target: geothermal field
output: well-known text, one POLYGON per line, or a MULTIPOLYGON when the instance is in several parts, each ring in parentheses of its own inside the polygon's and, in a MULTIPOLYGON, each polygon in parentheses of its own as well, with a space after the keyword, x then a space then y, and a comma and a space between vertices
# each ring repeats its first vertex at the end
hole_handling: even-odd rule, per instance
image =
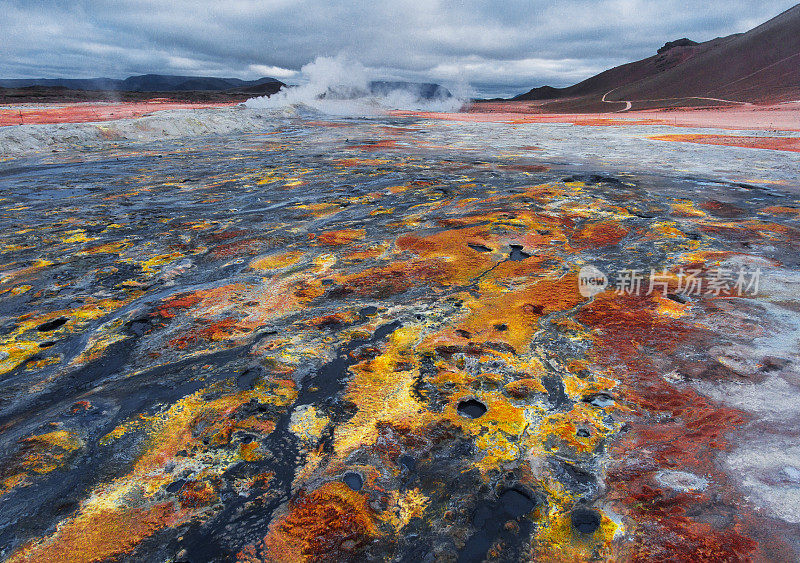
POLYGON ((0 554, 8 561, 793 561, 800 551, 800 351, 800 122, 796 103, 754 108, 542 116, 481 103, 459 112, 443 106, 392 112, 376 104, 324 107, 264 99, 222 107, 118 104, 0 107, 0 375, 0 554))

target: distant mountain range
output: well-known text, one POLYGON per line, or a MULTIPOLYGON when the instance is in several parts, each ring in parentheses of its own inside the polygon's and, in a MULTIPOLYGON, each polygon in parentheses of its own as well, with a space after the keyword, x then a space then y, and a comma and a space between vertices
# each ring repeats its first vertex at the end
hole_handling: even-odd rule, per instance
POLYGON ((421 83, 401 81, 370 81, 369 86, 370 94, 374 95, 385 96, 389 95, 393 92, 406 92, 419 99, 424 100, 441 100, 449 98, 453 96, 449 90, 439 84, 433 83, 421 83))
POLYGON ((533 89, 511 99, 521 101, 539 101, 538 107, 543 111, 607 111, 677 106, 719 104, 734 102, 774 102, 800 99, 800 3, 780 15, 748 32, 715 39, 699 44, 685 38, 667 43, 654 56, 610 69, 570 87, 556 88, 545 86, 533 89))
POLYGON ((320 98, 340 100, 354 99, 372 96, 387 97, 395 94, 403 96, 407 95, 418 100, 444 100, 452 97, 452 93, 441 85, 433 83, 422 83, 402 81, 395 81, 373 80, 368 83, 366 89, 361 87, 346 84, 329 86, 327 90, 321 94, 320 98))
MULTIPOLYGON (((70 95, 89 95, 93 92, 138 94, 139 93, 161 93, 175 95, 188 94, 192 96, 199 93, 218 93, 231 96, 256 95, 272 95, 287 85, 274 78, 266 77, 250 81, 233 78, 205 77, 151 74, 132 76, 122 80, 105 78, 81 79, 0 79, 0 89, 13 90, 16 97, 30 97, 35 94, 58 98, 61 91, 66 99, 70 95)), ((366 95, 386 96, 396 92, 404 92, 423 100, 449 99, 452 95, 446 88, 434 83, 421 83, 398 81, 375 81, 369 82, 368 92, 346 92, 330 91, 329 96, 342 98, 366 95)))
POLYGON ((178 92, 201 91, 224 91, 233 90, 265 94, 275 93, 286 84, 274 78, 266 77, 250 81, 231 78, 147 74, 132 76, 121 80, 105 78, 81 79, 0 79, 0 87, 17 89, 35 87, 65 88, 73 90, 136 92, 178 92))

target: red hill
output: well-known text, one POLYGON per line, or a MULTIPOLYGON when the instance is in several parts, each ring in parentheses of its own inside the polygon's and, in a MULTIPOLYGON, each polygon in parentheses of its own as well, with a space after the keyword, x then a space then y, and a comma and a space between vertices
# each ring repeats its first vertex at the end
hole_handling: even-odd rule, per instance
POLYGON ((687 38, 668 43, 654 56, 613 68, 567 88, 537 87, 512 99, 520 101, 545 101, 538 107, 547 112, 602 111, 696 105, 714 105, 735 102, 768 103, 800 99, 800 4, 750 31, 697 44, 687 38))

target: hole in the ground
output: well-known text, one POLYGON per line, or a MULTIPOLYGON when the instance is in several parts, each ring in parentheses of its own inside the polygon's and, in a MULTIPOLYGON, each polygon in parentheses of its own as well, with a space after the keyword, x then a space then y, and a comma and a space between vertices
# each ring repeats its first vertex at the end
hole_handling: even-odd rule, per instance
POLYGON ((65 317, 58 317, 60 318, 53 319, 42 324, 37 327, 37 330, 41 332, 47 332, 55 330, 64 325, 69 320, 65 317))
POLYGON ((536 504, 530 497, 522 492, 515 489, 506 489, 499 497, 501 509, 512 518, 517 518, 529 513, 535 508, 536 504))
POLYGON ((523 247, 520 245, 510 245, 511 250, 509 256, 509 260, 514 261, 521 261, 531 256, 531 254, 523 251, 523 247))
POLYGON ((475 399, 467 399, 469 400, 464 400, 458 403, 457 410, 460 415, 467 418, 474 419, 481 417, 488 411, 487 407, 479 401, 475 399))
POLYGON ((578 507, 571 512, 571 520, 573 527, 581 533, 586 534, 590 534, 596 531, 599 527, 601 523, 601 518, 599 512, 583 507, 578 507))
POLYGON ((363 481, 362 477, 358 473, 352 472, 347 472, 343 477, 343 482, 350 488, 355 491, 357 491, 361 489, 363 485, 363 481))

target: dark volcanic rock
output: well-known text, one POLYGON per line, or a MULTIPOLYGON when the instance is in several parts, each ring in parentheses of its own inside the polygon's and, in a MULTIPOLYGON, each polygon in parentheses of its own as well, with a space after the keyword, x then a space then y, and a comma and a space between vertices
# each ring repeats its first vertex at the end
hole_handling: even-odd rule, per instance
POLYGON ((660 54, 665 52, 676 47, 680 47, 695 46, 700 44, 687 38, 682 38, 677 40, 665 43, 665 45, 658 49, 657 53, 660 54))

